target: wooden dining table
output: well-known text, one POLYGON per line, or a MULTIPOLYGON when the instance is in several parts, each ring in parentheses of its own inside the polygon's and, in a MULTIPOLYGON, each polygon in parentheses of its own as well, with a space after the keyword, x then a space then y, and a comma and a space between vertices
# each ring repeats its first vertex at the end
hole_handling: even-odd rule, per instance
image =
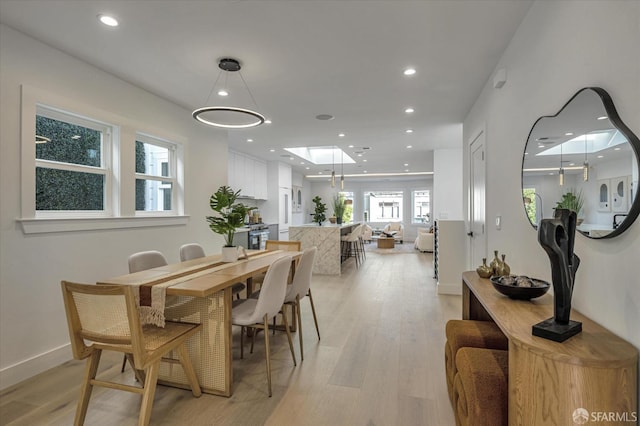
MULTIPOLYGON (((203 392, 227 397, 232 395, 233 374, 232 363, 232 339, 231 320, 232 298, 231 286, 238 282, 246 282, 248 295, 253 291, 253 277, 266 272, 272 263, 285 256, 292 256, 292 268, 300 258, 303 252, 254 250, 247 250, 248 257, 231 263, 223 263, 220 255, 213 255, 98 281, 97 284, 116 285, 150 286, 161 285, 166 288, 166 299, 164 313, 166 320, 189 322, 203 324, 203 331, 195 335, 187 341, 187 347, 203 392)), ((171 363, 162 363, 158 383, 188 389, 188 381, 181 368, 171 363)))

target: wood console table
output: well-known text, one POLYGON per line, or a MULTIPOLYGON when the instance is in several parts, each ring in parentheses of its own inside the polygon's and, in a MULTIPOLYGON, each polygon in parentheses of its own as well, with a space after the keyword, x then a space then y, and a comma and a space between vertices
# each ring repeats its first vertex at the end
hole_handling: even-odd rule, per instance
POLYGON ((532 325, 553 316, 553 296, 549 294, 530 301, 512 300, 496 291, 489 280, 480 278, 475 271, 463 272, 463 319, 491 320, 496 323, 509 340, 509 425, 573 425, 573 412, 579 408, 586 409, 592 417, 596 412, 620 413, 621 421, 607 421, 607 425, 632 425, 638 415, 638 351, 632 345, 573 309, 571 319, 582 322, 583 332, 562 343, 555 342, 531 335, 532 325))

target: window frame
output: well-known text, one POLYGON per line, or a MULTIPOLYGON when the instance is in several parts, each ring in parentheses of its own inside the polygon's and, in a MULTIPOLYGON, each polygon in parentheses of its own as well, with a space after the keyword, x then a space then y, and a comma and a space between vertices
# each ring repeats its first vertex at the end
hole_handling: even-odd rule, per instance
POLYGON ((187 139, 163 131, 154 126, 149 126, 97 108, 90 104, 71 99, 49 91, 22 84, 21 88, 20 149, 21 176, 20 181, 20 217, 16 219, 25 234, 39 234, 43 233, 136 228, 145 227, 182 226, 187 225, 190 217, 184 213, 184 146, 187 139), (60 214, 46 217, 36 216, 35 204, 36 176, 35 158, 36 154, 35 144, 36 106, 39 104, 83 117, 88 117, 96 122, 112 123, 111 160, 111 190, 108 196, 111 203, 111 216, 90 214, 81 216, 73 214, 60 214), (133 191, 128 186, 134 187, 134 165, 126 157, 131 152, 135 152, 134 142, 137 133, 157 134, 176 143, 176 177, 177 181, 176 192, 177 203, 174 215, 156 215, 136 216, 133 191))
MULTIPOLYGON (((368 221, 375 223, 383 223, 387 222, 402 223, 404 216, 405 190, 403 189, 393 190, 395 189, 385 189, 381 190, 365 190, 363 194, 363 203, 365 208, 368 204, 368 221), (397 210, 398 208, 398 217, 381 217, 383 218, 377 217, 374 219, 372 214, 373 210, 371 205, 371 201, 369 198, 369 203, 367 203, 365 198, 370 196, 371 193, 397 193, 401 194, 401 199, 398 203, 397 210)), ((394 207, 392 205, 392 213, 394 207)))
MULTIPOLYGON (((179 144, 162 138, 141 132, 136 132, 134 144, 139 142, 168 149, 168 177, 162 176, 162 164, 160 167, 160 175, 153 175, 135 172, 135 165, 134 168, 134 184, 139 179, 156 181, 162 183, 171 182, 171 209, 158 211, 156 210, 137 210, 134 203, 135 216, 157 216, 176 215, 180 208, 180 198, 178 195, 179 180, 177 176, 179 168, 179 144)), ((134 198, 135 196, 135 188, 134 190, 134 198)))
POLYGON ((420 225, 431 224, 431 213, 432 215, 431 206, 431 190, 425 188, 423 189, 415 189, 411 190, 411 224, 416 225, 420 225), (426 222, 421 222, 415 221, 416 215, 415 209, 416 207, 416 192, 424 192, 428 193, 429 201, 429 212, 428 210, 429 220, 426 222))
MULTIPOLYGON (((112 159, 112 149, 114 129, 114 125, 66 111, 41 103, 37 103, 34 119, 39 116, 95 130, 101 132, 101 166, 97 167, 36 158, 34 146, 34 174, 37 167, 49 169, 63 170, 72 172, 96 174, 104 176, 103 193, 103 210, 37 210, 34 203, 34 218, 86 218, 111 217, 113 213, 112 182, 113 178, 112 159)), ((34 182, 34 196, 36 187, 34 182)))

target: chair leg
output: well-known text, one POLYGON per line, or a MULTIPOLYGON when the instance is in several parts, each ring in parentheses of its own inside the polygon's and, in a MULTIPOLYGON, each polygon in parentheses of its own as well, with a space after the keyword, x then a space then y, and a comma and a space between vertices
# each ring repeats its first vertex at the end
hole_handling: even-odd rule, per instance
POLYGON ((300 351, 301 361, 305 360, 304 359, 303 348, 303 341, 302 324, 301 320, 300 301, 299 295, 296 296, 295 304, 293 305, 293 309, 296 310, 297 321, 298 325, 298 333, 299 337, 300 351))
POLYGON ((268 318, 265 313, 263 324, 264 323, 265 354, 266 360, 267 375, 268 383, 268 393, 270 398, 272 396, 271 373, 270 351, 269 344, 269 335, 268 330, 269 332, 268 318))
POLYGON ((121 369, 121 373, 123 373, 125 369, 127 360, 126 353, 124 356, 123 354, 123 359, 121 369))
POLYGON ((187 350, 186 344, 183 343, 178 349, 180 360, 186 376, 190 383, 194 397, 200 397, 202 393, 200 385, 187 350))
POLYGON ((153 403, 158 377, 160 364, 160 360, 156 360, 146 371, 146 375, 140 411, 140 415, 138 423, 139 426, 145 426, 149 425, 153 403))
POLYGON ((75 426, 79 426, 83 425, 86 416, 87 410, 93 387, 91 381, 95 379, 101 355, 102 350, 94 350, 87 361, 85 368, 85 372, 78 403, 74 423, 75 426))
POLYGON ((240 343, 240 358, 243 359, 243 353, 244 341, 244 337, 245 327, 243 326, 241 326, 240 343))
POLYGON ((283 305, 282 308, 282 313, 284 326, 287 336, 294 364, 294 366, 297 366, 297 364, 293 346, 291 334, 289 326, 287 317, 286 308, 284 308, 288 305, 283 305))
POLYGON ((309 298, 312 310, 312 312, 316 329, 318 338, 318 340, 320 340, 320 336, 318 323, 315 308, 311 291, 311 289, 309 289, 307 295, 309 298))

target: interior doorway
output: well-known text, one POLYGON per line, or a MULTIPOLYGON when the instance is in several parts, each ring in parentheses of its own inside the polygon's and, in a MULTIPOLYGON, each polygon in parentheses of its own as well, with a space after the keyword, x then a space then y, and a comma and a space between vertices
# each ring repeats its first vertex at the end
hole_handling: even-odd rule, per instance
POLYGON ((474 268, 482 264, 482 258, 487 258, 486 225, 485 210, 486 188, 486 182, 485 149, 484 151, 485 138, 484 131, 481 131, 470 144, 470 204, 469 208, 470 216, 470 223, 468 236, 470 237, 470 248, 469 259, 471 263, 470 267, 474 268))

